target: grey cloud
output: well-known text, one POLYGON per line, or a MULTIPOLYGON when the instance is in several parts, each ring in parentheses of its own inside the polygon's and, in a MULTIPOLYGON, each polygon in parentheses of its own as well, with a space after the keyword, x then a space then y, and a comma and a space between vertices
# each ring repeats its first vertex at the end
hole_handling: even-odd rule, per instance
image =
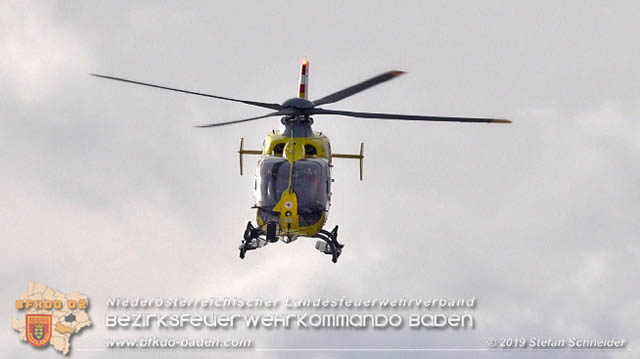
MULTIPOLYGON (((111 295, 186 296, 478 296, 477 329, 467 332, 358 332, 236 331, 254 338, 260 347, 312 347, 322 343, 336 347, 453 347, 484 348, 488 336, 619 336, 637 344, 638 289, 633 283, 638 273, 639 194, 638 189, 638 46, 634 46, 639 8, 634 2, 601 5, 570 2, 548 4, 416 2, 395 6, 386 3, 284 2, 221 4, 205 2, 181 6, 155 3, 9 2, 0 7, 0 88, 1 150, 0 209, 3 260, 2 322, 10 323, 12 303, 32 279, 61 289, 85 291, 94 301, 90 312, 97 325, 73 341, 73 348, 102 348, 102 338, 114 334, 103 329, 104 298, 111 295), (449 115, 501 116, 515 120, 510 126, 405 123, 318 117, 315 127, 331 136, 334 150, 349 152, 366 142, 365 182, 357 181, 357 163, 336 162, 333 205, 328 226, 339 224, 345 251, 337 266, 314 250, 311 239, 269 246, 238 260, 236 250, 244 226, 251 218, 252 160, 245 161, 245 177, 238 177, 236 152, 240 136, 255 149, 266 132, 278 127, 276 119, 214 130, 194 129, 192 125, 259 115, 255 109, 90 78, 88 72, 99 72, 224 95, 279 102, 295 94, 298 58, 311 59, 310 93, 313 99, 390 68, 409 71, 406 76, 332 106, 345 109, 449 115)), ((9 332, 1 342, 13 356, 36 357, 56 353, 30 350, 9 332)), ((318 352, 312 357, 370 357, 371 353, 318 352)), ((296 353, 259 352, 262 357, 300 356, 296 353)), ((602 353, 565 353, 573 357, 604 357, 602 353)), ((199 357, 210 353, 169 353, 173 356, 199 357)), ((614 352, 607 357, 628 357, 629 352, 614 352)), ((459 358, 469 353, 435 353, 459 358)), ((518 351, 504 356, 532 356, 518 351)), ((157 355, 135 352, 123 356, 157 355)))

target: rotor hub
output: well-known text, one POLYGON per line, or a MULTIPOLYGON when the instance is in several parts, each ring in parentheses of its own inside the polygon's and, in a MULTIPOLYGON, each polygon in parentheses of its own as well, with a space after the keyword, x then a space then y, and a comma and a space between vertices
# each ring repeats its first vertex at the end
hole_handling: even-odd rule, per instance
POLYGON ((310 101, 306 99, 295 97, 297 98, 291 98, 283 102, 282 105, 283 108, 293 108, 301 110, 310 109, 314 107, 314 104, 310 101))

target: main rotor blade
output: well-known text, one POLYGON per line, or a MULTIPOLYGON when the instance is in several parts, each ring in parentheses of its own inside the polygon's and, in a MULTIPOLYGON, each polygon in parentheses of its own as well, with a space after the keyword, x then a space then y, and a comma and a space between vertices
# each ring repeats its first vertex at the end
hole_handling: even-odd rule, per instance
POLYGON ((497 123, 511 123, 511 121, 503 119, 481 118, 454 117, 429 116, 379 113, 357 112, 337 110, 328 110, 316 108, 314 109, 312 114, 339 115, 362 118, 379 119, 404 120, 421 121, 438 121, 461 122, 497 123))
POLYGON ((207 97, 230 101, 242 103, 255 106, 277 110, 282 109, 282 106, 278 104, 274 104, 259 102, 252 101, 242 100, 219 96, 191 91, 157 85, 115 77, 91 73, 90 75, 101 78, 119 81, 162 89, 180 92, 190 94, 207 97))
POLYGON ((215 127, 245 122, 251 121, 268 117, 283 115, 287 114, 287 112, 277 111, 265 115, 251 118, 244 119, 225 122, 202 125, 195 126, 195 127, 202 128, 215 127))
POLYGON ((339 91, 314 101, 313 102, 315 106, 319 106, 325 104, 333 103, 358 93, 383 82, 385 82, 405 73, 404 71, 389 71, 352 86, 339 91))

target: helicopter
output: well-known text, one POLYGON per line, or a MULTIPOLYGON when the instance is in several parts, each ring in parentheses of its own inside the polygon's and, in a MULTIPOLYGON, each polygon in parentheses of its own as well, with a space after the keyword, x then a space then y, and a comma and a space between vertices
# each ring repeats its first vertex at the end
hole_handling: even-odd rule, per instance
POLYGON ((206 128, 230 125, 271 117, 279 117, 283 128, 266 135, 262 150, 248 150, 244 148, 244 138, 240 139, 239 155, 240 175, 243 175, 243 155, 260 155, 254 178, 254 192, 256 215, 256 227, 249 220, 239 247, 239 257, 244 260, 247 251, 254 250, 279 241, 290 243, 300 237, 317 238, 316 249, 330 256, 333 263, 337 263, 344 245, 338 242, 338 224, 330 232, 324 229, 330 209, 333 159, 338 158, 359 160, 360 180, 363 181, 364 143, 360 143, 360 151, 356 154, 333 153, 329 139, 324 133, 312 131, 314 115, 334 115, 369 119, 487 123, 512 123, 507 119, 432 116, 363 112, 329 109, 318 107, 334 103, 402 75, 405 71, 388 71, 313 101, 308 100, 309 62, 305 57, 301 64, 296 97, 291 98, 280 104, 243 100, 92 73, 96 77, 245 104, 273 110, 265 115, 237 120, 200 125, 195 127, 206 128))

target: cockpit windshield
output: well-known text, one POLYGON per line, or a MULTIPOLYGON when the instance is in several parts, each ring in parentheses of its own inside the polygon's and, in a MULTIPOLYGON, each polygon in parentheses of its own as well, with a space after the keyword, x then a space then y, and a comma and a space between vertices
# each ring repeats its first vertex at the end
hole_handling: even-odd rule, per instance
MULTIPOLYGON (((328 198, 328 163, 320 159, 303 159, 293 163, 292 186, 297 196, 299 213, 309 213, 325 210, 328 198)), ((289 187, 290 169, 291 163, 284 158, 263 158, 260 163, 256 172, 255 190, 257 206, 261 208, 271 210, 279 201, 284 191, 289 187)))

